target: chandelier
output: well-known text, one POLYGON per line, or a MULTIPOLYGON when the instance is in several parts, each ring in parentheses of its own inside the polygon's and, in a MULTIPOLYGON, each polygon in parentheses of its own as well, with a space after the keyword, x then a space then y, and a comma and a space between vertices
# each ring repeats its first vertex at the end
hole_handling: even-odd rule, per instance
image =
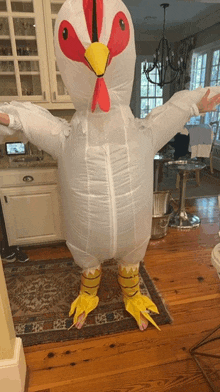
POLYGON ((163 31, 163 35, 156 50, 156 54, 154 54, 153 59, 153 65, 150 65, 147 69, 147 63, 144 64, 143 71, 145 74, 148 81, 152 83, 161 87, 162 88, 166 84, 170 84, 178 78, 180 78, 181 73, 185 70, 185 64, 182 58, 177 62, 178 66, 174 66, 174 52, 170 48, 169 42, 165 37, 165 16, 166 8, 170 6, 167 2, 159 5, 164 8, 164 16, 163 31), (158 70, 159 82, 157 82, 151 79, 150 74, 154 69, 158 70), (171 78, 167 81, 168 76, 171 78))

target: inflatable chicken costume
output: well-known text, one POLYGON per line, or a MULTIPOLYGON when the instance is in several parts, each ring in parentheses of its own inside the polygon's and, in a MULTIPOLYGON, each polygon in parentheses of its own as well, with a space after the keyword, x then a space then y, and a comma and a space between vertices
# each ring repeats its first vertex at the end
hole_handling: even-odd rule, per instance
POLYGON ((81 328, 87 316, 97 305, 99 300, 97 294, 101 276, 101 265, 105 260, 113 258, 119 262, 119 283, 122 289, 126 309, 135 318, 140 329, 145 330, 149 320, 156 326, 148 311, 157 312, 157 308, 150 299, 140 293, 138 271, 140 262, 144 257, 151 233, 153 190, 153 159, 158 150, 180 131, 191 116, 198 115, 203 111, 212 110, 219 101, 220 86, 210 88, 210 96, 214 97, 208 101, 207 88, 180 92, 176 94, 164 105, 155 109, 143 120, 135 119, 129 107, 133 83, 135 63, 136 58, 133 26, 129 12, 121 0, 66 0, 61 9, 56 20, 54 41, 57 61, 62 77, 76 109, 70 124, 53 116, 46 110, 30 103, 13 102, 0 105, 1 123, 0 130, 2 134, 11 134, 20 129, 24 132, 29 141, 50 154, 57 159, 66 228, 66 241, 75 261, 82 269, 80 294, 71 306, 70 315, 74 314, 74 326, 81 328))

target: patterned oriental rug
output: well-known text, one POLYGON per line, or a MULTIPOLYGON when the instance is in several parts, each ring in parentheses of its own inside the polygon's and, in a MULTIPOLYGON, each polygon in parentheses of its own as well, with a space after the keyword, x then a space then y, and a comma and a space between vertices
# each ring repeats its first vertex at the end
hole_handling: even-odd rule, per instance
MULTIPOLYGON (((103 266, 101 285, 98 293, 100 300, 98 307, 91 313, 87 317, 86 323, 82 329, 78 330, 74 327, 68 331, 68 329, 72 324, 72 316, 69 318, 70 305, 77 296, 79 292, 80 284, 81 270, 70 257, 65 259, 32 261, 22 265, 18 263, 8 264, 4 264, 4 270, 13 319, 17 336, 22 338, 24 347, 31 346, 39 344, 89 338, 131 330, 137 329, 136 322, 129 313, 125 310, 121 292, 117 279, 118 271, 117 263, 113 260, 106 261, 103 266)), ((157 291, 142 262, 140 268, 140 287, 142 293, 148 295, 157 306, 160 313, 159 315, 152 315, 155 321, 158 325, 167 324, 173 322, 160 295, 157 291)), ((151 325, 150 328, 156 328, 151 325)))

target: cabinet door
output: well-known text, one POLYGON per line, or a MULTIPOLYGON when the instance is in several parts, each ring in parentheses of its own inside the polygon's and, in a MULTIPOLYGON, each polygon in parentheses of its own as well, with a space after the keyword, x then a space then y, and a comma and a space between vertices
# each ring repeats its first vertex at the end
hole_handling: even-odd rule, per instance
POLYGON ((45 39, 42 0, 4 0, 0 2, 1 6, 0 23, 0 101, 7 101, 15 99, 29 101, 46 102, 50 100, 50 93, 45 39))
POLYGON ((1 188, 1 198, 9 244, 14 245, 45 243, 59 240, 63 240, 61 209, 59 201, 58 190, 57 185, 47 185, 43 186, 32 186, 20 188, 1 188))
POLYGON ((51 102, 71 102, 71 99, 65 86, 63 82, 56 62, 53 41, 55 21, 58 13, 65 0, 47 0, 43 2, 45 13, 44 11, 45 17, 45 24, 47 43, 48 59, 50 72, 49 74, 50 78, 51 92, 51 102))

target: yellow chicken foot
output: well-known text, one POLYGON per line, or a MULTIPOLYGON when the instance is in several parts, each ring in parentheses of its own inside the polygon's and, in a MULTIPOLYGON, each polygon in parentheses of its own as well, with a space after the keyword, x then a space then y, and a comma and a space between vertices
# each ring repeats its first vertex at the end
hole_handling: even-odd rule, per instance
POLYGON ((81 329, 85 322, 88 314, 98 306, 99 300, 97 293, 100 284, 101 276, 101 267, 91 270, 87 270, 82 273, 81 278, 81 284, 79 296, 76 299, 71 305, 71 310, 70 308, 69 316, 74 315, 73 321, 73 325, 68 329, 70 330, 74 325, 77 329, 81 329))
POLYGON ((119 267, 118 280, 123 294, 123 298, 125 305, 126 310, 134 317, 137 323, 140 330, 142 331, 146 330, 149 320, 159 331, 160 329, 154 321, 149 314, 149 310, 155 313, 159 313, 156 306, 148 297, 141 294, 139 284, 139 264, 134 266, 128 265, 121 265, 120 263, 119 267))

